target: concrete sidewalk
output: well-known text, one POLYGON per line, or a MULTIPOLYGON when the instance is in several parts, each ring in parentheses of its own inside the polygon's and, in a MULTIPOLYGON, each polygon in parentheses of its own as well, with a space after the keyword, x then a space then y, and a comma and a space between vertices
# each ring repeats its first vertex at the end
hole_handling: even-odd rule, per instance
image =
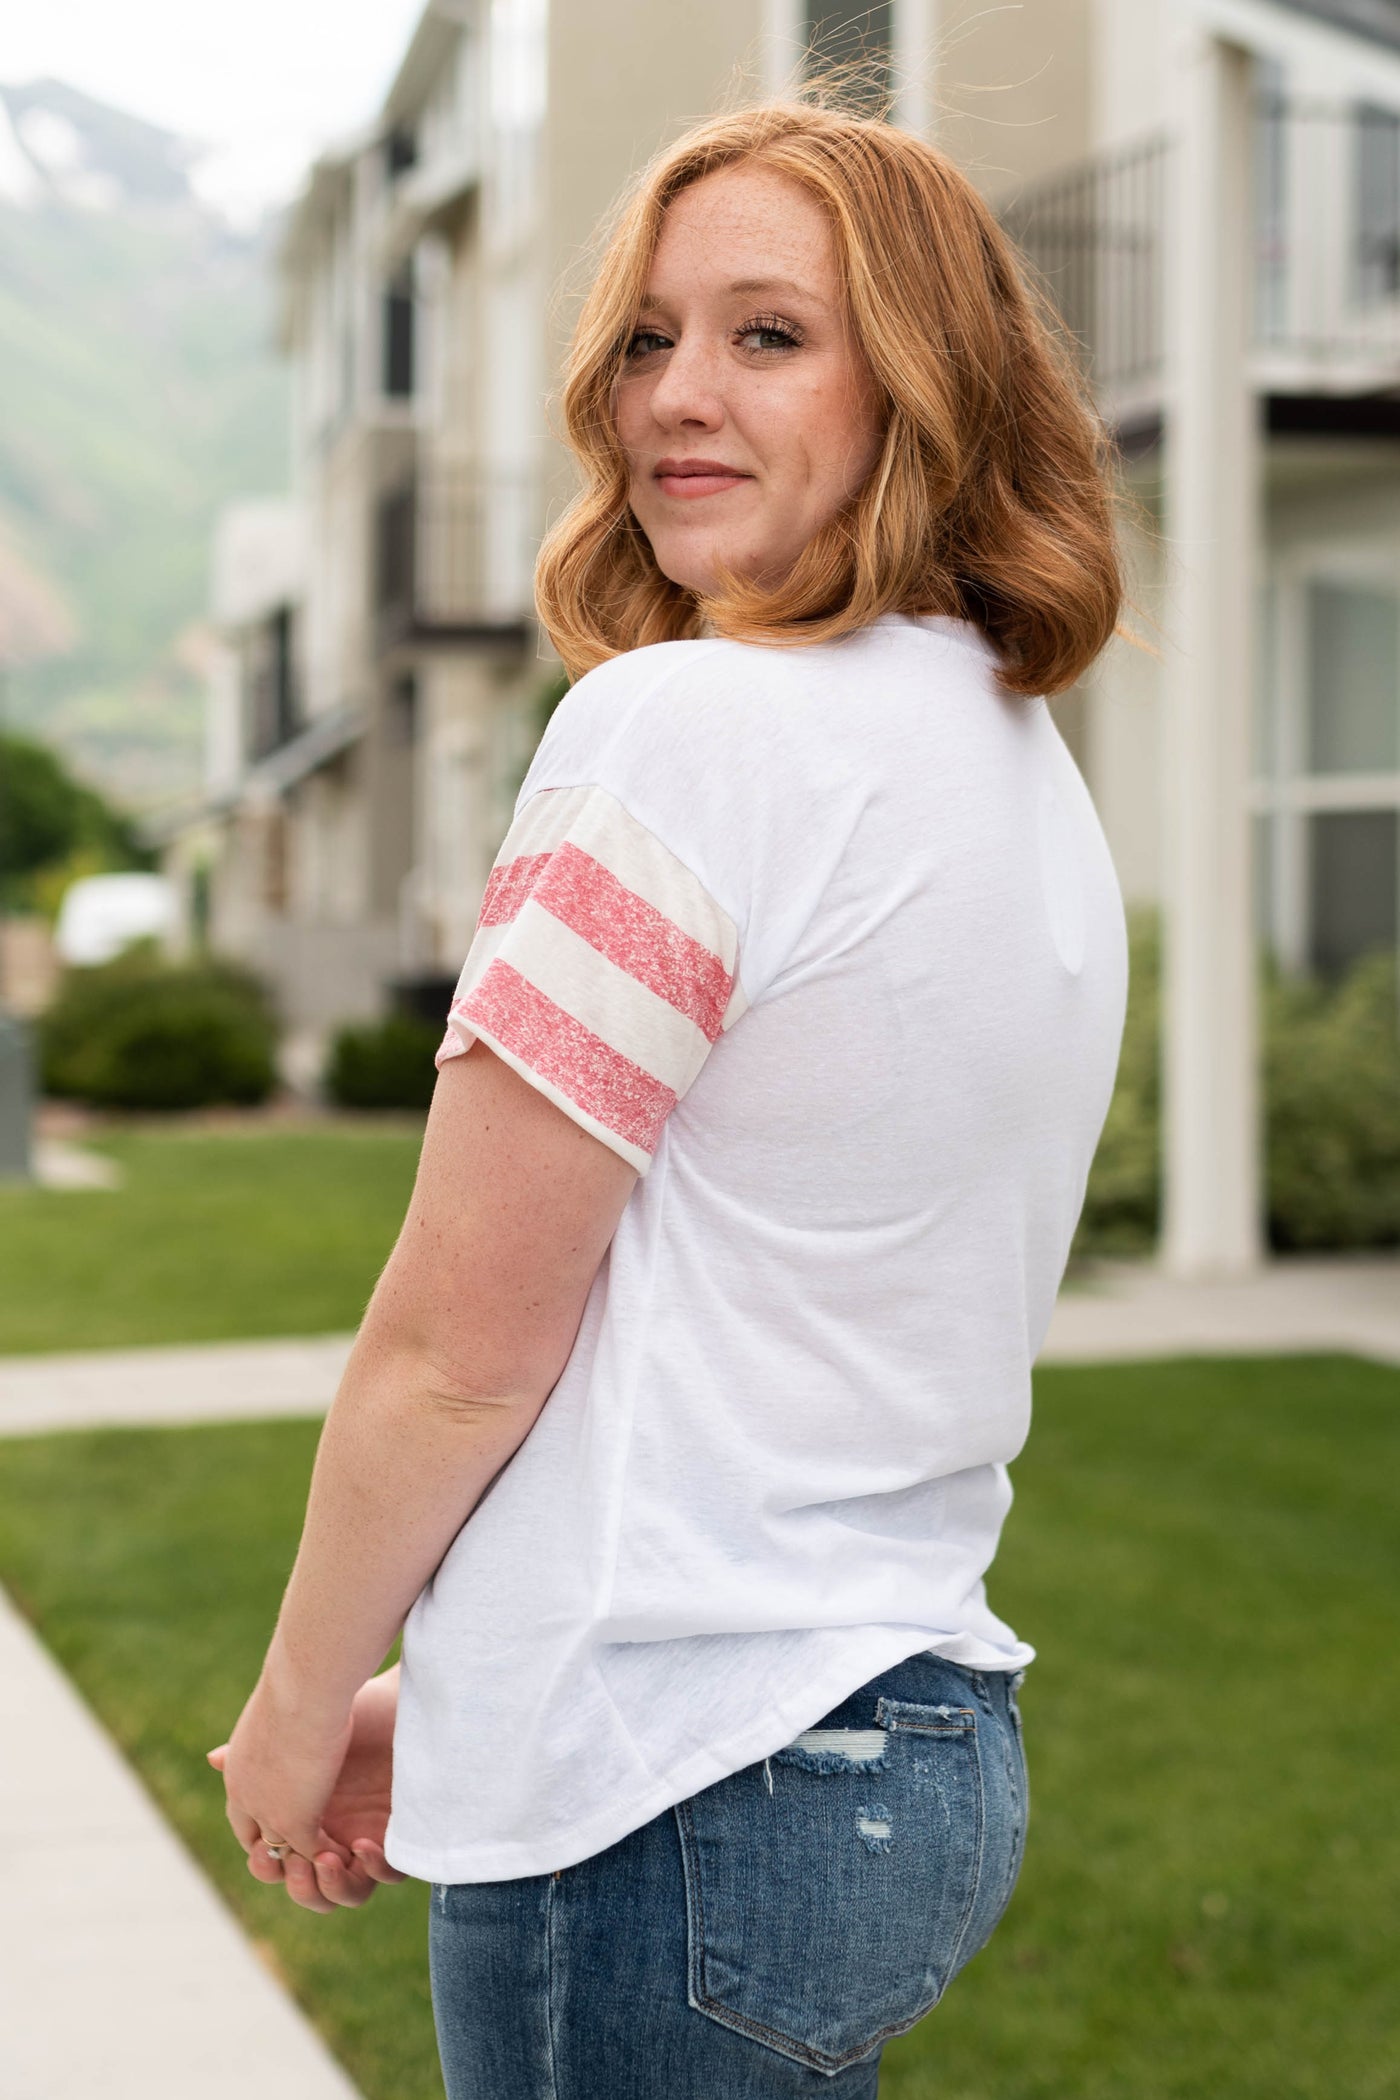
POLYGON ((1167 1277, 1149 1263, 1103 1263, 1081 1283, 1062 1291, 1039 1362, 1082 1362, 1143 1359, 1185 1355, 1278 1354, 1344 1352, 1400 1365, 1400 1254, 1279 1259, 1240 1281, 1183 1283, 1167 1277))
POLYGON ((252 1342, 229 1342, 107 1351, 0 1357, 0 1435, 119 1424, 173 1424, 310 1415, 324 1412, 333 1397, 353 1338, 346 1335, 252 1342))
MULTIPOLYGON (((1040 1362, 1127 1360, 1186 1354, 1257 1354, 1344 1351, 1400 1364, 1400 1259, 1400 1255, 1277 1260, 1246 1281, 1180 1284, 1145 1263, 1104 1263, 1061 1293, 1040 1362)), ((333 1336, 0 1358, 0 1435, 121 1424, 174 1424, 323 1413, 334 1394, 352 1338, 333 1336)))
POLYGON ((260 1962, 245 1935, 40 1643, 0 1592, 0 1857, 0 2092, 6 2100, 297 2100, 356 2100, 355 2089, 287 1994, 260 1962))

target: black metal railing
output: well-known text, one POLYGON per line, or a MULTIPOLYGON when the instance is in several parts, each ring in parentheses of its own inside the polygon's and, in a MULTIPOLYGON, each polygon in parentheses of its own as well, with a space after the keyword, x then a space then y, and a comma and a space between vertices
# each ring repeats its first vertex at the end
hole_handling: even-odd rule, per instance
MULTIPOLYGON (((1253 213, 1252 342, 1267 384, 1278 391, 1369 389, 1400 383, 1400 112, 1365 104, 1340 106, 1268 97, 1255 105, 1251 146, 1253 213)), ((1159 390, 1164 354, 1165 240, 1171 143, 1155 136, 1044 179, 1004 206, 1000 218, 1080 345, 1088 374, 1109 407, 1159 390)))
POLYGON ((1166 140, 1153 136, 1120 151, 1074 166, 1031 187, 1003 210, 1001 218, 1079 344, 1096 387, 1105 392, 1121 392, 1144 385, 1159 372, 1162 350, 1162 234, 1165 204, 1166 140))
POLYGON ((377 634, 381 651, 412 643, 471 643, 524 636, 532 601, 531 577, 535 547, 533 489, 528 476, 421 468, 415 474, 383 491, 377 500, 374 537, 374 585, 377 634))

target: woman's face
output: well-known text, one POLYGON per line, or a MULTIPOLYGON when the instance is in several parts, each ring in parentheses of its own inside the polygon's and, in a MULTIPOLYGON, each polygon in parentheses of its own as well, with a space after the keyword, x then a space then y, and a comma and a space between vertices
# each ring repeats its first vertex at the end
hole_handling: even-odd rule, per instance
POLYGON ((771 586, 787 573, 809 540, 858 490, 876 461, 881 441, 875 386, 846 326, 831 235, 823 209, 801 186, 757 164, 718 171, 683 191, 668 208, 615 398, 617 429, 630 474, 630 503, 664 575, 686 589, 711 591, 722 567, 771 586))

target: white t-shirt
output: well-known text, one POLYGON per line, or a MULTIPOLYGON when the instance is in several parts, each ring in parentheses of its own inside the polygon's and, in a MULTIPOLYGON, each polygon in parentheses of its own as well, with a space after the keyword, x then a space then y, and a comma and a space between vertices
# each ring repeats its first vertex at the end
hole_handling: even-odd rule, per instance
POLYGON ((469 1882, 544 1873, 593 1855, 686 1796, 785 1745, 871 1676, 924 1649, 985 1670, 1021 1667, 1033 1654, 989 1608, 983 1583, 1011 1497, 1006 1469, 1028 1432, 1031 1366, 1048 1325, 1114 1078, 1127 987, 1120 890, 1090 797, 1043 701, 1001 694, 991 645, 965 621, 890 615, 840 643, 782 650, 711 640, 650 646, 611 660, 578 682, 557 710, 526 778, 463 971, 439 1062, 481 1039, 569 1114, 640 1171, 566 1364, 539 1421, 456 1538, 405 1626, 389 1860, 423 1879, 469 1882))

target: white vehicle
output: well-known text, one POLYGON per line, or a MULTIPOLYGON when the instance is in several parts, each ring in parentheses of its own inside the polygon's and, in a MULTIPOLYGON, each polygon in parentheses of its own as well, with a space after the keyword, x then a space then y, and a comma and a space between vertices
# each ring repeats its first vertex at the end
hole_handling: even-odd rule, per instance
POLYGON ((152 937, 162 941, 176 933, 180 924, 177 890, 169 880, 155 873, 133 872, 86 877, 73 883, 63 894, 54 935, 56 953, 65 964, 87 966, 106 963, 135 941, 152 937))

